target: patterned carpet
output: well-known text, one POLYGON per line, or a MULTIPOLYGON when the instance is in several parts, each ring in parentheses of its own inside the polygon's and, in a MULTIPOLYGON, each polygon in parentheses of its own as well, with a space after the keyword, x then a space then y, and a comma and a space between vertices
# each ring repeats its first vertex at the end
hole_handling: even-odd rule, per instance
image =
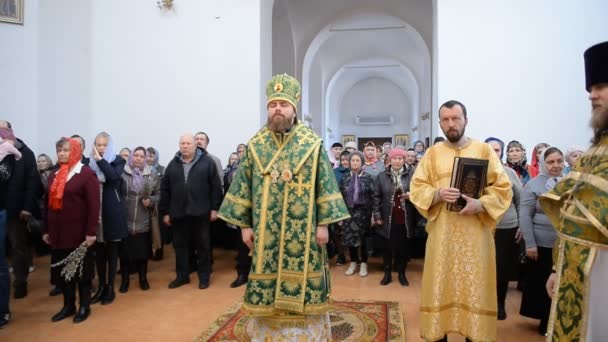
MULTIPOLYGON (((382 342, 389 341, 394 342, 405 341, 405 325, 398 302, 368 301, 352 301, 332 300, 333 310, 329 313, 332 327, 332 341, 357 341, 382 342)), ((237 341, 242 342, 249 341, 253 325, 245 314, 240 308, 242 303, 237 303, 220 315, 208 330, 199 337, 196 341, 227 342, 237 341)))

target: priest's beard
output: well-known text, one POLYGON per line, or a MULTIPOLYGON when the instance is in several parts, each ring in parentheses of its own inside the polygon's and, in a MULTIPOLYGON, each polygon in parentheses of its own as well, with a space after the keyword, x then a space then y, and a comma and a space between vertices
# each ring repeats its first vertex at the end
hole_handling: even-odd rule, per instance
MULTIPOLYGON (((294 118, 288 118, 282 115, 278 115, 276 114, 272 116, 272 117, 268 119, 267 124, 268 128, 272 131, 275 132, 282 133, 286 131, 292 127, 294 123, 294 118)), ((295 112, 294 115, 295 117, 295 112)))
POLYGON ((599 143, 603 136, 608 135, 608 108, 603 107, 599 106, 592 110, 592 116, 590 124, 594 132, 594 136, 592 140, 592 144, 595 145, 599 143))
POLYGON ((464 135, 465 131, 465 130, 464 126, 463 128, 460 132, 456 129, 449 129, 446 131, 444 131, 444 134, 449 142, 453 144, 458 143, 464 135))

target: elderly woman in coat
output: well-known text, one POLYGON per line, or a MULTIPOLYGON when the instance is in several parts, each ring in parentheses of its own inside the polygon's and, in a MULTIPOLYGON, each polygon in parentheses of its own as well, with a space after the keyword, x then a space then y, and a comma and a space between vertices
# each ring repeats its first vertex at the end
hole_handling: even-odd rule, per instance
POLYGON ((158 218, 151 215, 159 199, 159 181, 152 169, 146 162, 146 149, 140 146, 134 149, 131 155, 122 175, 122 193, 127 210, 128 236, 126 240, 126 244, 129 263, 124 263, 126 269, 121 269, 122 276, 128 280, 120 286, 122 294, 128 291, 130 270, 129 265, 134 265, 139 275, 139 285, 142 290, 149 290, 150 286, 147 277, 147 270, 148 260, 151 255, 151 223, 158 218))
POLYGON ((47 195, 48 201, 45 206, 43 232, 43 240, 52 247, 51 258, 53 264, 51 275, 57 287, 61 289, 64 297, 62 309, 52 317, 52 322, 57 322, 75 314, 74 323, 80 323, 87 319, 90 314, 90 302, 92 283, 92 279, 94 275, 94 258, 92 248, 87 248, 95 242, 99 220, 100 198, 98 181, 93 171, 81 163, 81 148, 79 143, 74 139, 61 138, 56 144, 59 169, 50 175, 47 195), (69 262, 69 256, 82 246, 84 242, 87 247, 81 259, 75 265, 69 262), (75 307, 76 294, 78 288, 80 306, 77 312, 75 307), (75 271, 72 277, 62 275, 64 269, 75 271))
POLYGON ((379 174, 375 181, 374 206, 373 216, 377 227, 377 233, 384 238, 385 244, 384 248, 383 263, 385 273, 380 285, 388 285, 392 280, 391 268, 394 260, 396 262, 399 281, 402 286, 409 286, 405 271, 409 256, 408 251, 409 239, 412 235, 418 213, 415 208, 409 200, 410 181, 415 169, 404 167, 406 152, 401 149, 392 149, 389 154, 390 166, 387 170, 379 174))

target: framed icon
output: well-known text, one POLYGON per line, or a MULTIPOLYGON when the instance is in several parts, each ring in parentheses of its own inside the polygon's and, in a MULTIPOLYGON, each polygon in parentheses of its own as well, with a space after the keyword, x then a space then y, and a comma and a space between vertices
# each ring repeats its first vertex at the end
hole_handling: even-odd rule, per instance
POLYGON ((23 24, 23 19, 24 15, 23 14, 24 0, 0 0, 0 22, 12 23, 17 24, 23 24))
POLYGON ((409 135, 407 134, 396 134, 394 135, 393 144, 395 146, 402 146, 407 148, 409 145, 409 135))

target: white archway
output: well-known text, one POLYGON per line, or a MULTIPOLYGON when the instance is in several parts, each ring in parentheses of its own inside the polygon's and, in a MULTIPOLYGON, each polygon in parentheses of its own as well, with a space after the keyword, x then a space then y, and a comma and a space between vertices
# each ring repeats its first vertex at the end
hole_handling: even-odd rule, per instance
MULTIPOLYGON (((305 54, 302 69, 302 86, 303 90, 302 113, 309 116, 315 125, 315 129, 327 139, 329 131, 333 132, 337 131, 334 121, 330 118, 335 107, 335 87, 340 84, 343 75, 359 68, 367 70, 360 72, 362 78, 374 75, 391 80, 402 88, 412 104, 411 128, 417 128, 420 114, 431 110, 431 62, 429 50, 420 34, 401 19, 390 14, 378 11, 364 11, 358 10, 340 16, 320 30, 312 41, 305 54)), ((429 131, 420 135, 430 135, 429 131)))

